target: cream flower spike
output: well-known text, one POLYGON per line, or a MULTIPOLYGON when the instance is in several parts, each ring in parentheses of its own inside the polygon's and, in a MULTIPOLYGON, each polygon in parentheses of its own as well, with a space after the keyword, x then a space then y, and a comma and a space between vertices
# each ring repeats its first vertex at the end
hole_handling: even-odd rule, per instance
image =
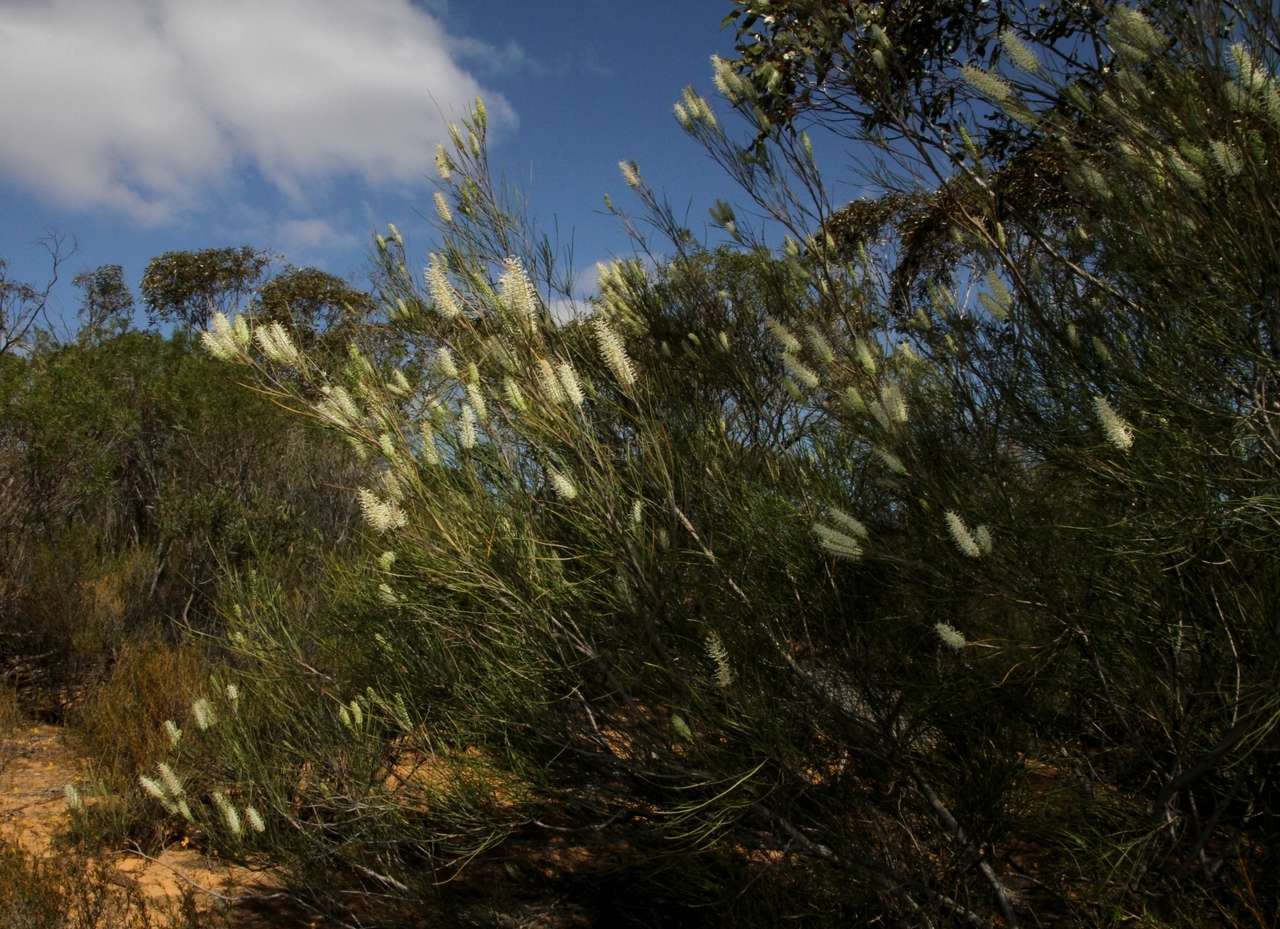
POLYGON ((984 552, 982 548, 962 519, 956 512, 948 510, 944 515, 948 531, 957 547, 965 555, 972 558, 980 558, 984 552))
POLYGON ((1121 451, 1128 452, 1133 445, 1134 439, 1132 428, 1129 423, 1117 414, 1108 401, 1103 396, 1094 396, 1093 403, 1095 412, 1107 441, 1121 451))

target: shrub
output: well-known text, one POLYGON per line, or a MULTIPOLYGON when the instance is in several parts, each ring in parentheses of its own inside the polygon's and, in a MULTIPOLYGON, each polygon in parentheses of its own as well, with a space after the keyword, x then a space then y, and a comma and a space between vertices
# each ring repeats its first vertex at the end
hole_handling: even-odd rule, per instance
MULTIPOLYGON (((347 437, 380 471, 355 493, 366 521, 366 545, 335 558, 324 602, 299 621, 281 590, 234 590, 228 611, 244 704, 191 744, 209 800, 195 817, 228 854, 274 856, 318 884, 325 870, 382 898, 417 899, 425 874, 440 877, 530 837, 607 830, 626 845, 625 883, 679 908, 716 901, 734 924, 798 919, 816 923, 1117 925, 1134 915, 1155 925, 1200 926, 1207 911, 1229 924, 1274 907, 1276 668, 1276 427, 1275 240, 1276 78, 1253 63, 1254 34, 1224 63, 1205 29, 1192 48, 1168 41, 1138 14, 1115 13, 1111 85, 1049 88, 1037 111, 992 74, 969 79, 1036 134, 1068 180, 1056 211, 1001 216, 985 157, 970 146, 943 149, 949 173, 881 204, 847 249, 825 229, 774 252, 726 206, 714 212, 731 246, 701 251, 629 163, 623 173, 671 244, 671 257, 648 273, 637 261, 608 265, 586 316, 557 325, 538 286, 555 280, 549 258, 492 191, 479 108, 444 155, 443 248, 427 262, 425 293, 408 274, 399 233, 378 240, 385 296, 397 300, 404 366, 376 365, 355 348, 343 370, 320 370, 284 328, 216 319, 204 343, 218 359, 253 366, 260 388, 347 437), (269 825, 254 837, 225 809, 252 802, 269 825)), ((743 89, 730 95, 763 144, 737 145, 692 90, 680 119, 782 224, 822 214, 826 196, 807 144, 775 133, 743 89)))
POLYGON ((175 642, 186 630, 210 631, 222 575, 256 559, 289 556, 299 569, 342 533, 356 511, 347 500, 337 505, 308 468, 318 465, 336 478, 353 465, 352 456, 341 446, 298 424, 263 400, 242 395, 227 369, 195 351, 189 339, 136 332, 82 344, 44 347, 24 358, 5 358, 0 386, 0 543, 0 644, 7 672, 21 675, 34 702, 59 703, 47 710, 57 715, 67 694, 108 674, 116 656, 129 642, 158 636, 175 642))

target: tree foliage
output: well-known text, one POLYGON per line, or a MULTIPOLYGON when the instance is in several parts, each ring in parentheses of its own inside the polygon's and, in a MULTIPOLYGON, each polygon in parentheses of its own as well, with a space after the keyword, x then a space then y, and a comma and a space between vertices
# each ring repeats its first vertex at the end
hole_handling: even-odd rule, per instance
POLYGON ((372 300, 366 292, 355 288, 339 277, 312 267, 299 268, 288 266, 258 288, 255 313, 264 319, 286 322, 300 332, 333 333, 340 338, 348 338, 373 312, 372 300))
MULTIPOLYGON (((1096 90, 1106 81, 1108 43, 1104 28, 1115 2, 1081 3, 1064 0, 1035 4, 1018 1, 993 4, 982 0, 893 0, 883 3, 824 3, 819 0, 738 0, 724 22, 736 29, 738 58, 730 62, 759 108, 763 134, 776 129, 795 131, 814 123, 852 138, 869 131, 893 137, 935 131, 955 133, 971 114, 975 95, 961 73, 962 66, 993 68, 1012 59, 1012 81, 1024 83, 1038 75, 1054 74, 1063 84, 1078 81, 1096 90), (1018 68, 1020 57, 1023 64, 1035 59, 1034 70, 1018 68), (1031 60, 1020 55, 1019 48, 1034 49, 1031 60)), ((1027 128, 1011 114, 996 110, 985 111, 982 130, 992 153, 1005 151, 1028 139, 1027 128)), ((1177 28, 1190 18, 1183 4, 1146 0, 1134 7, 1177 28)))
POLYGON ((206 328, 215 312, 230 312, 254 291, 272 261, 272 257, 249 246, 240 246, 188 251, 169 252, 152 259, 145 270, 141 283, 141 292, 152 322, 175 324, 189 331, 206 328))
POLYGON ((79 314, 82 320, 82 335, 90 340, 119 334, 129 327, 135 299, 124 280, 122 265, 103 265, 91 272, 82 272, 74 277, 72 283, 83 291, 79 314))
POLYGON ((134 332, 42 348, 0 367, 0 482, 5 518, 0 529, 0 650, 5 672, 55 693, 59 685, 83 683, 106 668, 126 640, 157 635, 178 639, 180 626, 208 631, 219 624, 212 610, 224 572, 240 564, 315 557, 340 537, 353 509, 345 502, 336 503, 309 469, 322 460, 332 479, 349 466, 345 455, 262 400, 246 395, 224 368, 198 352, 187 337, 134 332))

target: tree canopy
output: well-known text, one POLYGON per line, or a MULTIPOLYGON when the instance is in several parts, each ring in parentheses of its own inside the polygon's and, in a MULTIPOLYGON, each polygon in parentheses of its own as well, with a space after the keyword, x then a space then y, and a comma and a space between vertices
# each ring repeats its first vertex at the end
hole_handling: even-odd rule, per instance
POLYGON ((73 284, 82 290, 81 306, 78 312, 82 321, 82 333, 86 338, 95 339, 119 333, 128 327, 134 306, 134 297, 125 280, 122 266, 111 264, 78 274, 73 279, 73 284))
POLYGON ((204 249, 196 251, 171 251, 151 259, 141 280, 141 292, 151 320, 156 323, 172 323, 189 331, 207 328, 214 313, 231 311, 253 292, 273 260, 272 256, 248 246, 204 249))

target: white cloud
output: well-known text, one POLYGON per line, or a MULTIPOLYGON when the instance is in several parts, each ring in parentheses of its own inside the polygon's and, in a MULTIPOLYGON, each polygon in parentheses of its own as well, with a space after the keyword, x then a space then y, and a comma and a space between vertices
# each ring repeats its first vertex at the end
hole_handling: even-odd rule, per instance
POLYGON ((212 242, 246 244, 263 250, 289 263, 300 266, 309 265, 325 268, 336 258, 349 258, 363 253, 359 246, 368 244, 361 235, 350 231, 359 225, 350 222, 350 210, 338 209, 324 215, 280 212, 244 204, 232 204, 226 209, 201 217, 200 225, 212 242))
POLYGON ((570 300, 560 297, 555 297, 547 304, 547 309, 553 321, 560 326, 572 321, 589 318, 589 306, 581 301, 570 300))
MULTIPOLYGON (((405 0, 0 0, 0 172, 68 206, 112 208, 144 222, 162 222, 228 188, 238 168, 251 167, 299 203, 315 187, 346 176, 371 184, 415 182, 428 173, 434 144, 447 136, 446 124, 482 94, 495 125, 514 125, 515 115, 502 97, 487 91, 457 61, 478 55, 476 40, 450 36, 435 17, 405 0)), ((488 50, 491 65, 524 60, 519 46, 488 50)))
POLYGON ((318 218, 293 218, 280 221, 275 228, 275 240, 286 252, 307 251, 314 249, 350 248, 356 245, 359 239, 353 234, 338 230, 328 221, 318 218))
POLYGON ((593 263, 582 267, 575 272, 572 282, 572 299, 556 296, 548 303, 548 310, 553 319, 560 325, 576 319, 587 319, 595 311, 590 301, 598 295, 598 266, 593 263))

